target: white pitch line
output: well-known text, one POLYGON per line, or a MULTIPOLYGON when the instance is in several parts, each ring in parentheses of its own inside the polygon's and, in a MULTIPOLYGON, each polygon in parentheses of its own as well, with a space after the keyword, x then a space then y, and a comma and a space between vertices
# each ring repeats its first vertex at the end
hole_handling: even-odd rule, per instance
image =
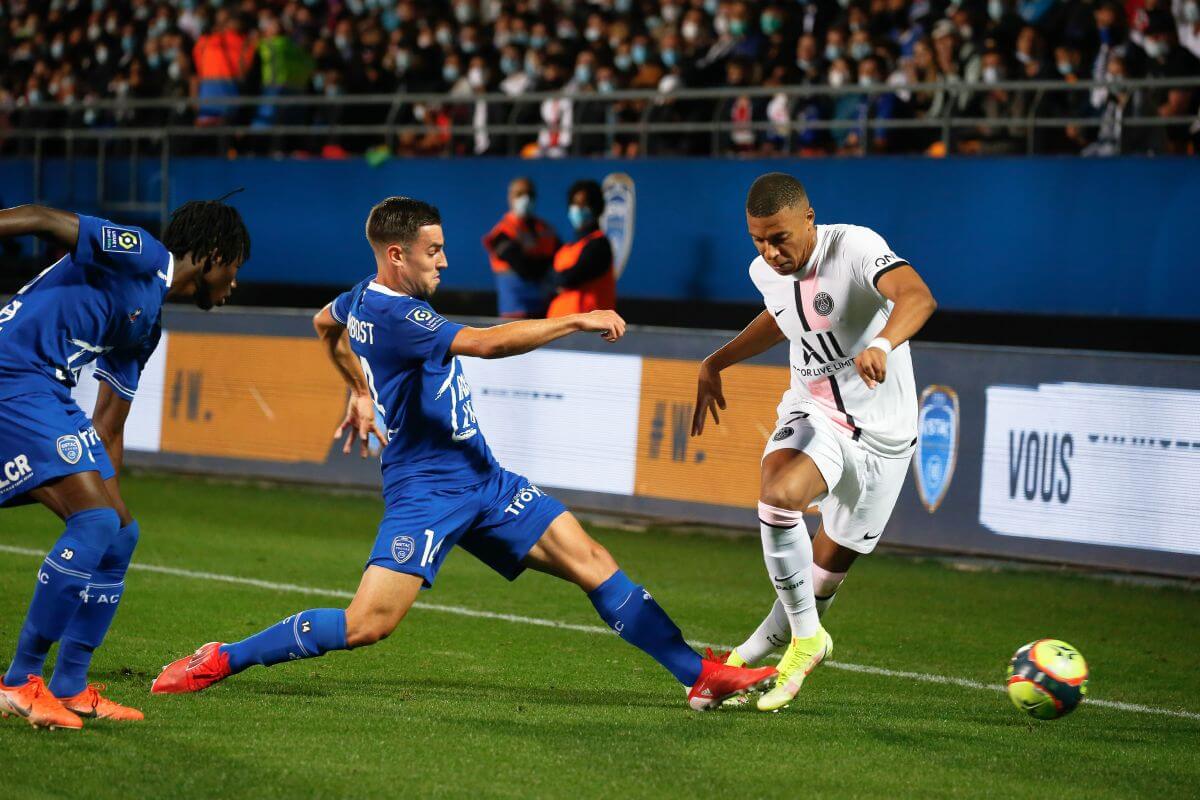
MULTIPOLYGON (((193 579, 227 583, 271 590, 326 597, 353 598, 353 591, 328 589, 150 564, 134 563, 129 569, 193 579)), ((616 635, 607 627, 569 623, 553 620, 487 611, 458 606, 415 602, 414 608, 469 617, 495 620, 593 634, 616 635)), ((1005 686, 949 676, 898 670, 831 660, 826 662, 826 666, 846 671, 982 690, 1004 692, 1005 686)), ((1124 702, 1089 698, 1086 703, 1090 706, 1129 712, 1159 715, 1192 720, 1200 720, 1200 713, 1124 702)), ((0 552, 35 557, 44 557, 45 551, 0 544, 0 552)), ((690 645, 701 648, 730 649, 728 645, 689 640, 690 645)))

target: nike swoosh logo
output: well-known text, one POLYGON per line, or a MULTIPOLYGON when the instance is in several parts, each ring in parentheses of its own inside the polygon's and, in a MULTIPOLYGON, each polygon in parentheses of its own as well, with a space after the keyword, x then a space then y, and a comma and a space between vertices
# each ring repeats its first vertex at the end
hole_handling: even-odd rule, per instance
POLYGON ((774 312, 774 314, 777 317, 783 313, 785 310, 786 312, 786 307, 774 312))
POLYGON ((791 574, 785 577, 774 577, 774 581, 780 581, 780 582, 789 580, 794 577, 799 573, 799 569, 791 574))
POLYGON ((873 536, 868 534, 863 536, 863 540, 868 540, 877 538, 882 534, 878 533, 877 533, 873 536))

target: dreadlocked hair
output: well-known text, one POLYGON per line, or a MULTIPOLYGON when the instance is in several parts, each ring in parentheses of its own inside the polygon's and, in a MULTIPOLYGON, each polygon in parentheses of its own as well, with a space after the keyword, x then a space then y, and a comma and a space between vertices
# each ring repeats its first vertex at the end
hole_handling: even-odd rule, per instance
POLYGON ((163 235, 162 242, 171 253, 178 257, 191 255, 194 260, 216 259, 223 263, 244 262, 250 258, 250 236, 238 211, 234 208, 219 201, 188 201, 174 211, 163 235))

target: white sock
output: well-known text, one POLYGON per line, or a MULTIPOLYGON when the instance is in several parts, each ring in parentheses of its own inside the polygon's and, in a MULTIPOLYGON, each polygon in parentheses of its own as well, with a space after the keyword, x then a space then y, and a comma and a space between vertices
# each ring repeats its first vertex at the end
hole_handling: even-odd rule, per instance
POLYGON ((790 643, 791 635, 790 623, 781 601, 776 598, 770 612, 745 642, 734 649, 748 665, 758 663, 768 655, 785 647, 790 643))
POLYGON ((812 567, 812 578, 814 595, 819 617, 823 617, 825 613, 834 600, 838 589, 846 577, 847 572, 833 573, 814 563, 812 567))
POLYGON ((812 545, 800 511, 777 508, 760 502, 758 506, 765 563, 790 626, 792 637, 807 638, 814 635, 820 627, 812 584, 812 545))

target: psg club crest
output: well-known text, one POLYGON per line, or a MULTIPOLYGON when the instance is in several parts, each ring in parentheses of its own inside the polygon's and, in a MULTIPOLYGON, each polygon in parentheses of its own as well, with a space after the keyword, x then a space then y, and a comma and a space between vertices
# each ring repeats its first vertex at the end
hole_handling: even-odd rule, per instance
POLYGON ((635 203, 635 188, 633 179, 625 173, 612 173, 603 180, 602 189, 605 202, 605 209, 599 221, 599 225, 611 243, 614 256, 614 269, 616 277, 620 277, 624 270, 631 252, 634 235, 635 203))
POLYGON ((920 396, 918 423, 918 433, 915 456, 913 463, 915 480, 921 502, 931 514, 936 511, 947 493, 955 467, 958 441, 959 410, 958 399, 954 390, 946 386, 932 385, 925 388, 920 396))
POLYGON ((67 463, 73 465, 77 464, 80 460, 82 456, 82 445, 78 436, 72 435, 66 435, 58 438, 56 443, 58 452, 61 458, 67 463))

